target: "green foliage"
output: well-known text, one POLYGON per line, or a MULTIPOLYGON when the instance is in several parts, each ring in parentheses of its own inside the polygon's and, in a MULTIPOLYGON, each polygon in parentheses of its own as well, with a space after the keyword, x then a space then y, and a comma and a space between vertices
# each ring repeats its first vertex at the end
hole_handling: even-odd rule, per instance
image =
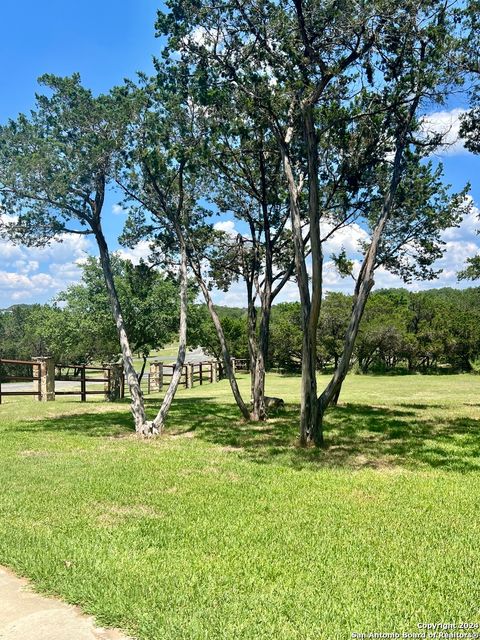
MULTIPOLYGON (((425 138, 420 125, 422 112, 445 100, 445 94, 463 84, 463 70, 449 63, 462 43, 462 6, 455 2, 447 7, 439 0, 417 4, 379 0, 366 3, 321 4, 309 1, 290 4, 243 2, 241 10, 230 0, 215 2, 169 0, 166 10, 158 12, 157 33, 167 38, 162 57, 172 66, 179 59, 190 65, 192 76, 197 77, 203 104, 208 104, 207 117, 214 121, 213 164, 221 167, 230 161, 229 176, 234 188, 220 190, 219 205, 245 219, 259 183, 254 165, 258 156, 257 137, 263 136, 273 168, 281 155, 289 159, 302 195, 300 202, 302 221, 315 236, 313 215, 321 218, 329 232, 356 222, 373 232, 378 221, 394 170, 394 147, 397 141, 402 149, 398 168, 402 179, 391 193, 394 201, 378 252, 377 263, 407 280, 433 278, 437 275, 431 265, 443 254, 442 230, 459 223, 465 190, 454 197, 442 182, 442 168, 426 160, 442 141, 440 136, 425 138), (314 158, 319 201, 316 212, 308 211, 308 200, 313 188, 311 175, 306 179, 308 161, 305 140, 304 116, 312 106, 316 144, 314 158), (408 112, 418 97, 413 113, 408 112)), ((351 257, 344 251, 334 259, 343 275, 351 273, 351 257)), ((291 260, 291 238, 284 253, 291 260)))
POLYGON ((285 369, 288 371, 298 369, 301 361, 302 351, 301 304, 297 302, 293 303, 282 303, 274 306, 272 310, 271 329, 271 333, 269 347, 269 360, 271 364, 285 369))
POLYGON ((467 258, 467 266, 463 270, 459 272, 458 276, 459 280, 476 280, 480 279, 480 255, 467 258))
POLYGON ((469 361, 472 372, 477 375, 480 375, 480 358, 477 358, 477 359, 469 361))
MULTIPOLYGON (((102 269, 95 258, 89 258, 82 266, 82 281, 60 293, 53 305, 18 306, 0 314, 0 335, 3 357, 27 359, 33 356, 52 355, 58 363, 86 363, 94 361, 117 360, 120 350, 117 333, 104 284, 102 269)), ((162 347, 173 340, 178 332, 178 283, 175 278, 163 275, 142 263, 135 265, 114 255, 112 259, 112 269, 133 351, 147 357, 150 351, 162 347)))
MULTIPOLYGON (((419 292, 409 292, 403 289, 383 290, 371 294, 360 327, 352 362, 357 369, 365 373, 371 371, 395 371, 403 368, 412 371, 423 371, 447 366, 455 370, 470 371, 471 363, 480 355, 480 289, 474 288, 464 290, 442 289, 419 292)), ((322 307, 317 343, 318 368, 335 366, 342 353, 345 334, 348 325, 353 298, 344 294, 331 292, 326 295, 322 307)), ((273 307, 270 353, 271 364, 290 370, 298 369, 301 361, 302 331, 300 317, 301 309, 299 303, 284 303, 273 307)))
MULTIPOLYGON (((222 361, 221 349, 217 333, 206 305, 202 304, 198 304, 189 306, 188 343, 192 348, 202 347, 207 354, 214 356, 217 360, 222 361)), ((246 311, 242 309, 219 306, 215 307, 220 319, 229 350, 233 357, 244 359, 248 358, 247 329, 246 311)))
POLYGON ((16 216, 3 222, 3 229, 13 240, 32 245, 42 245, 53 237, 65 232, 88 234, 98 230, 106 186, 115 172, 115 166, 125 139, 126 127, 132 112, 130 104, 117 92, 96 97, 81 85, 79 74, 64 78, 46 74, 38 81, 47 88, 47 94, 37 95, 37 107, 28 115, 21 115, 0 128, 0 198, 7 212, 16 216))

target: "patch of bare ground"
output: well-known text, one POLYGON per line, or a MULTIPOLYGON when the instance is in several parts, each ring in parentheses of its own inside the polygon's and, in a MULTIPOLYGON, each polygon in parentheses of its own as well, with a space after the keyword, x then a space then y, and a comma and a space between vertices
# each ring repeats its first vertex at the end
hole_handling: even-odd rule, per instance
POLYGON ((238 452, 242 450, 242 448, 243 447, 239 446, 226 445, 224 446, 219 447, 220 451, 228 453, 231 452, 238 452))

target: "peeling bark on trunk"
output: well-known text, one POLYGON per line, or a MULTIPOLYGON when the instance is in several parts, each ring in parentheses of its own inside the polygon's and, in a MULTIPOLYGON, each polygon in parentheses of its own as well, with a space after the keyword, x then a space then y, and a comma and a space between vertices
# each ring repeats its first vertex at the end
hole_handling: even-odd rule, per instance
POLYGON ((119 338, 121 348, 126 381, 129 387, 131 398, 131 409, 134 420, 136 433, 140 436, 148 435, 149 427, 147 423, 143 397, 140 386, 139 380, 133 364, 133 357, 124 323, 120 304, 114 281, 108 248, 103 232, 99 223, 94 228, 96 240, 99 248, 100 260, 104 276, 107 291, 119 338))
POLYGON ((283 164, 289 192, 290 208, 295 254, 295 267, 302 311, 302 329, 303 333, 302 350, 301 411, 300 420, 300 445, 305 446, 312 441, 319 446, 323 444, 322 425, 317 421, 316 340, 321 303, 323 259, 320 232, 319 189, 318 180, 318 141, 314 121, 313 105, 306 103, 303 108, 304 133, 307 150, 309 189, 309 229, 312 263, 312 291, 310 295, 309 280, 305 257, 302 221, 299 201, 301 189, 295 179, 290 159, 286 140, 280 140, 283 164))
MULTIPOLYGON (((251 401, 253 405, 256 385, 256 373, 258 361, 257 328, 257 311, 254 304, 253 297, 253 290, 252 283, 247 281, 247 296, 248 302, 247 309, 248 331, 248 348, 250 360, 251 401)), ((253 418, 254 411, 252 411, 252 416, 253 418)))
POLYGON ((181 258, 180 273, 180 316, 179 339, 179 347, 175 366, 171 380, 161 406, 160 410, 152 424, 155 431, 161 433, 163 427, 176 392, 182 375, 183 367, 185 361, 187 337, 187 311, 188 301, 187 290, 188 286, 187 257, 186 248, 182 237, 179 237, 181 258))
POLYGON ((272 302, 269 289, 265 292, 260 328, 259 342, 255 366, 252 372, 252 378, 253 382, 252 389, 252 420, 266 420, 265 391, 265 386, 266 370, 268 354, 271 306, 272 302))

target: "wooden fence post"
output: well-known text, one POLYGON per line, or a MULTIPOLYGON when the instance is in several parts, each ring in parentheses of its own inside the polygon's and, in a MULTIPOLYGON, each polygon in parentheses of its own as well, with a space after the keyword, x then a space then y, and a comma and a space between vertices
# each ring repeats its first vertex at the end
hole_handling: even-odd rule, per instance
POLYGON ((118 400, 122 397, 123 377, 124 377, 123 364, 119 363, 105 363, 104 366, 105 377, 109 380, 104 383, 105 397, 105 401, 114 401, 118 400))
POLYGON ((186 388, 192 388, 193 386, 193 364, 189 363, 188 363, 184 366, 186 366, 186 388))
MULTIPOLYGON (((34 382, 34 389, 38 391, 38 399, 44 402, 55 400, 55 365, 54 358, 50 356, 45 357, 36 357, 31 360, 38 363, 37 371, 39 380, 35 379, 34 382)), ((34 372, 34 377, 38 377, 35 374, 34 372)))
POLYGON ((158 387, 158 391, 163 391, 164 381, 164 366, 163 362, 159 362, 158 364, 157 362, 157 373, 158 387))
POLYGON ((87 399, 86 394, 86 372, 85 365, 84 365, 80 367, 80 374, 81 396, 81 402, 86 402, 87 399))

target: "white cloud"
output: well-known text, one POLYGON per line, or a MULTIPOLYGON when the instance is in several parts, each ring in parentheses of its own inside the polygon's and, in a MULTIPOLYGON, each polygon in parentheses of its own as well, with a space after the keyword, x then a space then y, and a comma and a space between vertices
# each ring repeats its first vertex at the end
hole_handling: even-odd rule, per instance
POLYGON ((80 265, 86 260, 86 254, 91 253, 92 243, 86 236, 67 234, 63 234, 57 241, 53 241, 44 247, 27 247, 20 245, 16 245, 5 239, 0 239, 0 308, 5 308, 16 302, 46 302, 59 292, 80 279, 81 275, 80 265))
POLYGON ((127 212, 122 206, 118 204, 114 204, 112 207, 112 213, 116 215, 128 214, 127 213, 127 212))
MULTIPOLYGON (((413 291, 438 287, 466 287, 474 283, 458 283, 457 274, 465 265, 466 258, 480 252, 480 236, 476 233, 480 226, 480 208, 474 206, 470 195, 467 200, 471 207, 459 227, 446 229, 441 236, 446 245, 444 256, 433 265, 436 270, 441 270, 439 277, 431 281, 415 281, 406 285, 402 279, 382 268, 377 269, 375 276, 375 289, 403 287, 413 291)), ((353 273, 357 276, 361 263, 361 256, 358 252, 358 243, 368 238, 368 233, 358 225, 354 224, 335 233, 324 245, 325 262, 324 267, 324 292, 339 291, 352 294, 355 281, 350 277, 342 278, 328 256, 332 253, 337 253, 343 246, 353 259, 353 273)), ((214 290, 213 295, 215 303, 244 307, 246 303, 246 292, 243 280, 233 284, 228 293, 214 290)), ((285 287, 274 302, 296 302, 299 298, 297 284, 292 280, 285 287)), ((328 233, 329 227, 323 224, 322 232, 324 237, 328 233)), ((308 270, 311 274, 311 265, 309 260, 308 270)))
POLYGON ((422 131, 428 136, 436 134, 442 134, 444 145, 436 152, 440 155, 455 155, 469 152, 464 148, 464 144, 459 132, 461 115, 465 113, 465 109, 455 108, 449 111, 438 111, 425 115, 422 119, 422 131))
MULTIPOLYGON (((344 247, 348 254, 357 253, 360 247, 360 243, 368 240, 369 234, 356 223, 353 223, 334 232, 330 238, 325 241, 323 250, 326 257, 330 256, 333 253, 338 254, 344 247)), ((325 238, 334 226, 330 223, 327 223, 322 226, 322 234, 325 238)))
POLYGON ((239 234, 235 227, 235 223, 229 219, 224 221, 219 221, 214 223, 213 227, 215 230, 224 232, 231 237, 235 237, 239 234))
POLYGON ((14 264, 18 272, 26 274, 37 271, 39 268, 39 262, 36 260, 30 260, 18 259, 14 264))
POLYGON ((145 240, 141 240, 135 247, 131 248, 121 248, 115 252, 119 257, 125 260, 130 260, 133 264, 138 265, 141 259, 147 261, 151 251, 149 242, 145 240))

